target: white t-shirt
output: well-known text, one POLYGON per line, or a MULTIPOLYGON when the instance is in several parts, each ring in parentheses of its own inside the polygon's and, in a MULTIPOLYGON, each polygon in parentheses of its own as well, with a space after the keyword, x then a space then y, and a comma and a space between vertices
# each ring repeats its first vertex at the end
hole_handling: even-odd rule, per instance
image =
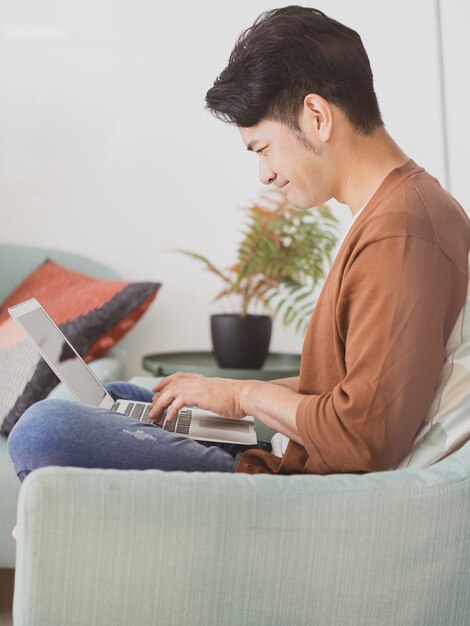
MULTIPOLYGON (((282 434, 277 432, 273 436, 271 440, 272 452, 275 456, 283 457, 286 450, 289 442, 289 438, 282 434)), ((345 233, 337 249, 337 255, 352 225, 357 218, 363 210, 364 206, 353 216, 351 223, 345 233)))

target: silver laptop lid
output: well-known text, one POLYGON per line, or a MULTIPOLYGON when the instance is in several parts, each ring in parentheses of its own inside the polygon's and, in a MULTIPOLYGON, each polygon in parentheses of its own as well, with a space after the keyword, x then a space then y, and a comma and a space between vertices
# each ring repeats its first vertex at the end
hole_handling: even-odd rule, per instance
POLYGON ((33 298, 8 309, 9 313, 23 329, 33 344, 58 377, 70 390, 78 401, 96 406, 110 407, 113 403, 113 399, 76 351, 55 323, 36 299, 33 298))

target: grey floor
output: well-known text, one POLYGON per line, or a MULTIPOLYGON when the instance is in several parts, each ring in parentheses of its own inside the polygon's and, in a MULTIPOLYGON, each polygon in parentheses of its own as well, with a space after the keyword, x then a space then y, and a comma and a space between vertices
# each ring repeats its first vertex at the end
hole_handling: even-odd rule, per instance
POLYGON ((13 596, 14 580, 14 570, 10 569, 0 569, 0 626, 12 626, 12 616, 11 612, 13 596))

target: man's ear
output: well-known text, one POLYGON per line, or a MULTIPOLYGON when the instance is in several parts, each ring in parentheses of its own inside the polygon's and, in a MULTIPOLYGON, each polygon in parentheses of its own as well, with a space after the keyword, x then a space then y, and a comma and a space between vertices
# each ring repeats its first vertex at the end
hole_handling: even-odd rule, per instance
POLYGON ((321 142, 326 143, 331 137, 333 121, 333 114, 331 105, 322 97, 317 94, 309 94, 304 98, 303 109, 304 122, 308 125, 310 132, 314 131, 321 142))

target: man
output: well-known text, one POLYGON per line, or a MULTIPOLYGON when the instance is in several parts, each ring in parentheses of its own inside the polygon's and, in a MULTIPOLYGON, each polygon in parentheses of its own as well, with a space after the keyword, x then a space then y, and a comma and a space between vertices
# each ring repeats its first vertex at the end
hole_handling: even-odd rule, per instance
POLYGON ((358 34, 315 9, 292 6, 264 13, 238 39, 227 66, 207 94, 207 106, 217 117, 237 125, 246 148, 259 156, 261 182, 276 185, 294 206, 309 208, 334 198, 350 207, 354 222, 343 242, 318 300, 304 342, 299 377, 269 382, 231 380, 178 373, 163 379, 154 389, 157 395, 120 383, 108 388, 116 396, 153 401, 151 419, 158 422, 166 408, 170 419, 185 405, 195 405, 229 417, 255 416, 281 434, 271 443, 246 450, 203 444, 149 426, 144 436, 137 437, 133 421, 104 410, 63 402, 45 401, 28 409, 10 435, 10 452, 21 480, 34 468, 50 464, 87 466, 286 473, 364 472, 394 468, 408 451, 428 411, 445 358, 445 344, 465 301, 468 275, 467 260, 470 247, 470 222, 461 207, 434 179, 405 155, 383 128, 368 58, 358 34))

